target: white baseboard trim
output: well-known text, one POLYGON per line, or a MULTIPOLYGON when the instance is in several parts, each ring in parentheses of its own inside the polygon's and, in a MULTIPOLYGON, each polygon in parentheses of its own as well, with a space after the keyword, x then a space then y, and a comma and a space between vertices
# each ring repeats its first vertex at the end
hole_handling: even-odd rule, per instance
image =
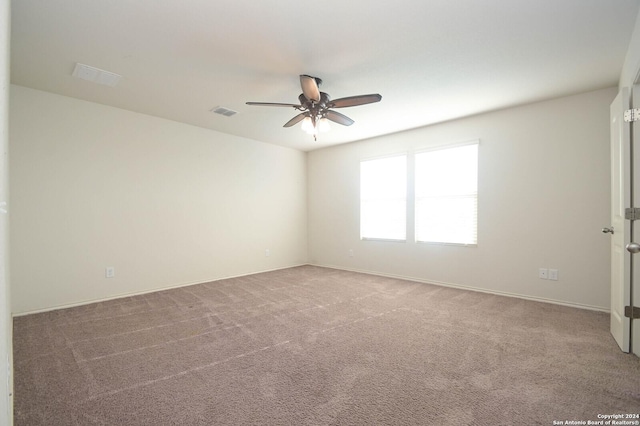
POLYGON ((308 264, 314 266, 360 273, 384 277, 393 278, 422 283, 435 285, 496 295, 553 304, 588 310, 610 313, 610 308, 583 304, 552 299, 494 290, 458 284, 407 276, 383 273, 375 271, 363 270, 330 265, 312 264, 308 264))
POLYGON ((264 270, 256 271, 243 274, 229 276, 219 277, 208 280, 175 284, 163 287, 147 290, 120 294, 103 298, 82 301, 35 310, 17 313, 12 313, 12 318, 34 314, 47 312, 75 307, 125 298, 140 295, 148 294, 156 292, 184 287, 235 278, 269 272, 308 265, 305 263, 264 270))

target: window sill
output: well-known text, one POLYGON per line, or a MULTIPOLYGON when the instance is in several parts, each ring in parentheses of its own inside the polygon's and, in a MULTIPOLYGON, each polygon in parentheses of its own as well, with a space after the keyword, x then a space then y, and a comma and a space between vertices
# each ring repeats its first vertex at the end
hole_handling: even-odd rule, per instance
POLYGON ((441 245, 450 246, 471 247, 476 247, 479 245, 476 243, 463 243, 441 242, 420 241, 416 241, 416 244, 425 245, 441 245))
POLYGON ((361 241, 367 241, 386 242, 392 242, 405 243, 408 241, 405 239, 394 239, 374 238, 367 238, 361 237, 361 241))

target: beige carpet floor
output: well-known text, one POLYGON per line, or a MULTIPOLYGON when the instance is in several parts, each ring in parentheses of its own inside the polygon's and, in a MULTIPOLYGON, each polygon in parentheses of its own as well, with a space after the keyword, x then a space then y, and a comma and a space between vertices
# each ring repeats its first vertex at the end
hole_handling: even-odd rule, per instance
POLYGON ((640 413, 640 362, 637 357, 622 353, 608 333, 609 317, 603 313, 312 266, 304 266, 14 318, 15 425, 552 425, 553 421, 598 420, 598 414, 640 413))

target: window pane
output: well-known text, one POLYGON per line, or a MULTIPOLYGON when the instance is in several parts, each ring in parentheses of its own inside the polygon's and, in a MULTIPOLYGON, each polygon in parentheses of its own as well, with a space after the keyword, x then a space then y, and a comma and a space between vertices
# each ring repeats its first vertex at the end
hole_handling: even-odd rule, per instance
POLYGON ((416 154, 416 241, 433 242, 467 244, 477 244, 477 162, 478 144, 467 145, 416 154))
POLYGON ((477 226, 476 219, 477 197, 440 197, 438 198, 424 198, 416 201, 416 217, 418 218, 416 226, 417 241, 428 242, 436 242, 466 244, 477 244, 477 226))
POLYGON ((361 162, 361 178, 360 187, 361 201, 360 206, 361 238, 406 240, 406 155, 398 156, 361 162))

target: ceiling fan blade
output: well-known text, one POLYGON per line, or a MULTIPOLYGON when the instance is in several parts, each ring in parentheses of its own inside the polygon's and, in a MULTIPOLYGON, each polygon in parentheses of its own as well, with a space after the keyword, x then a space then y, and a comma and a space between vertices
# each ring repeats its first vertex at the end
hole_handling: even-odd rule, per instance
POLYGON ((340 108, 356 106, 361 105, 378 102, 382 99, 382 96, 378 94, 369 94, 367 95, 361 95, 341 98, 333 100, 329 103, 329 108, 340 108))
POLYGON ((320 93, 316 79, 317 78, 307 75, 300 75, 300 81, 303 93, 306 98, 310 101, 319 102, 320 98, 320 93))
POLYGON ((304 119, 308 114, 306 113, 300 113, 294 117, 286 123, 285 123, 283 127, 291 127, 304 119))
POLYGON ((354 123, 354 121, 348 117, 340 113, 333 111, 330 110, 326 111, 325 116, 327 119, 342 125, 349 126, 354 123))
POLYGON ((288 107, 299 108, 302 106, 300 105, 285 103, 276 103, 256 102, 246 102, 247 105, 258 106, 267 106, 288 107))

